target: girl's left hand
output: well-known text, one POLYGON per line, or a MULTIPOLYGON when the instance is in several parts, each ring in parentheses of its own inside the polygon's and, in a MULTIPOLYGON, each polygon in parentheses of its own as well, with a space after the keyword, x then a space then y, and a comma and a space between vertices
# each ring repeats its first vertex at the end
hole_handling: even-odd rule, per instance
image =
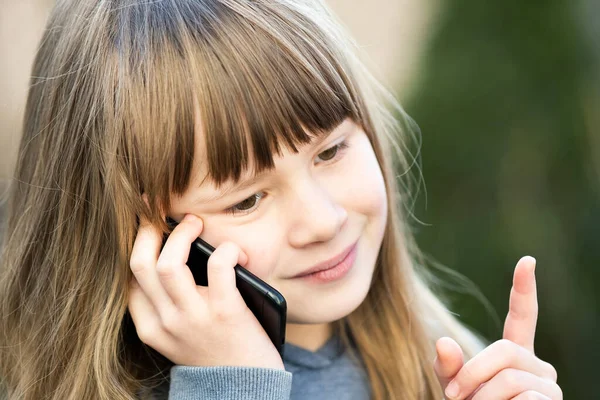
POLYGON ((441 338, 436 342, 437 356, 433 366, 448 399, 457 400, 467 399, 472 400, 506 399, 523 400, 529 399, 562 400, 564 395, 557 383, 557 372, 552 365, 536 357, 534 353, 534 340, 538 310, 535 276, 535 259, 531 257, 523 257, 517 264, 514 274, 513 285, 510 296, 509 310, 504 327, 503 339, 490 345, 463 365, 463 353, 459 345, 453 340, 447 337, 441 338))

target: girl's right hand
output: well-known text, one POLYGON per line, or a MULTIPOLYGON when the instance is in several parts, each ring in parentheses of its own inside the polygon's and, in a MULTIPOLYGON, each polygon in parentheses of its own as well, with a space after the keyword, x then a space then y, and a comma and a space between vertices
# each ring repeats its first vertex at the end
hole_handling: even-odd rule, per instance
POLYGON ((128 306, 140 340, 178 365, 197 366, 243 366, 271 368, 284 370, 282 359, 261 325, 246 305, 237 288, 234 267, 238 263, 243 266, 249 260, 237 245, 227 242, 218 246, 208 261, 208 287, 197 286, 191 272, 186 264, 192 242, 200 235, 203 225, 199 217, 189 214, 173 230, 161 251, 163 237, 161 232, 143 219, 134 243, 130 264, 134 277, 132 281, 128 306))

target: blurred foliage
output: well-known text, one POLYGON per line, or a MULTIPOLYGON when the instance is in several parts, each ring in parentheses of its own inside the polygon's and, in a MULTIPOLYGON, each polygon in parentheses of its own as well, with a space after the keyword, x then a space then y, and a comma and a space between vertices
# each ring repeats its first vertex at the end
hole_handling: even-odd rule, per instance
POLYGON ((556 366, 565 398, 582 399, 594 398, 596 358, 600 354, 598 296, 595 285, 600 283, 600 121, 600 95, 598 54, 582 28, 586 23, 599 24, 598 18, 586 18, 578 1, 554 0, 524 2, 515 0, 470 2, 450 0, 445 3, 426 51, 415 89, 404 106, 422 130, 422 164, 427 196, 422 191, 414 214, 425 224, 413 222, 418 242, 425 253, 472 280, 491 303, 501 321, 499 325, 475 296, 451 294, 452 308, 467 323, 491 341, 501 338, 503 322, 506 314, 514 267, 522 255, 536 256, 539 312, 536 340, 536 355, 556 366))

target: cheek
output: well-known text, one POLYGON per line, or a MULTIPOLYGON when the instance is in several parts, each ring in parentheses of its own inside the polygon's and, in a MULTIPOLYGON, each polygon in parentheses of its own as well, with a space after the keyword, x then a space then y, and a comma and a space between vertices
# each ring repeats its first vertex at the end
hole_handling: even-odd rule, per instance
POLYGON ((279 225, 276 222, 268 218, 264 218, 254 223, 242 226, 223 228, 216 232, 212 232, 211 239, 215 244, 219 244, 225 241, 230 241, 236 244, 245 252, 248 257, 249 261, 245 267, 251 272, 269 283, 269 279, 277 264, 279 257, 279 249, 283 248, 282 239, 285 236, 272 227, 279 225))
POLYGON ((372 217, 381 217, 385 218, 387 214, 387 198, 384 180, 379 165, 368 140, 365 140, 366 143, 361 144, 360 150, 345 170, 344 201, 346 207, 355 212, 372 217))

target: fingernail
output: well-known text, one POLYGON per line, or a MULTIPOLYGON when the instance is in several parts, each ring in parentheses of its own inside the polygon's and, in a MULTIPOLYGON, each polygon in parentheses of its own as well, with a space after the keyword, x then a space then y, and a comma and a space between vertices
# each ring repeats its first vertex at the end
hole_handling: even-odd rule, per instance
POLYGON ((187 214, 184 218, 185 221, 191 222, 195 222, 197 219, 197 217, 195 215, 191 214, 187 214))
POLYGON ((458 385, 455 381, 451 381, 453 382, 450 382, 445 391, 446 396, 450 398, 455 398, 459 396, 460 390, 458 385))
POLYGON ((530 256, 526 256, 528 257, 530 262, 529 269, 529 274, 535 276, 535 270, 537 262, 537 261, 534 257, 530 256))

